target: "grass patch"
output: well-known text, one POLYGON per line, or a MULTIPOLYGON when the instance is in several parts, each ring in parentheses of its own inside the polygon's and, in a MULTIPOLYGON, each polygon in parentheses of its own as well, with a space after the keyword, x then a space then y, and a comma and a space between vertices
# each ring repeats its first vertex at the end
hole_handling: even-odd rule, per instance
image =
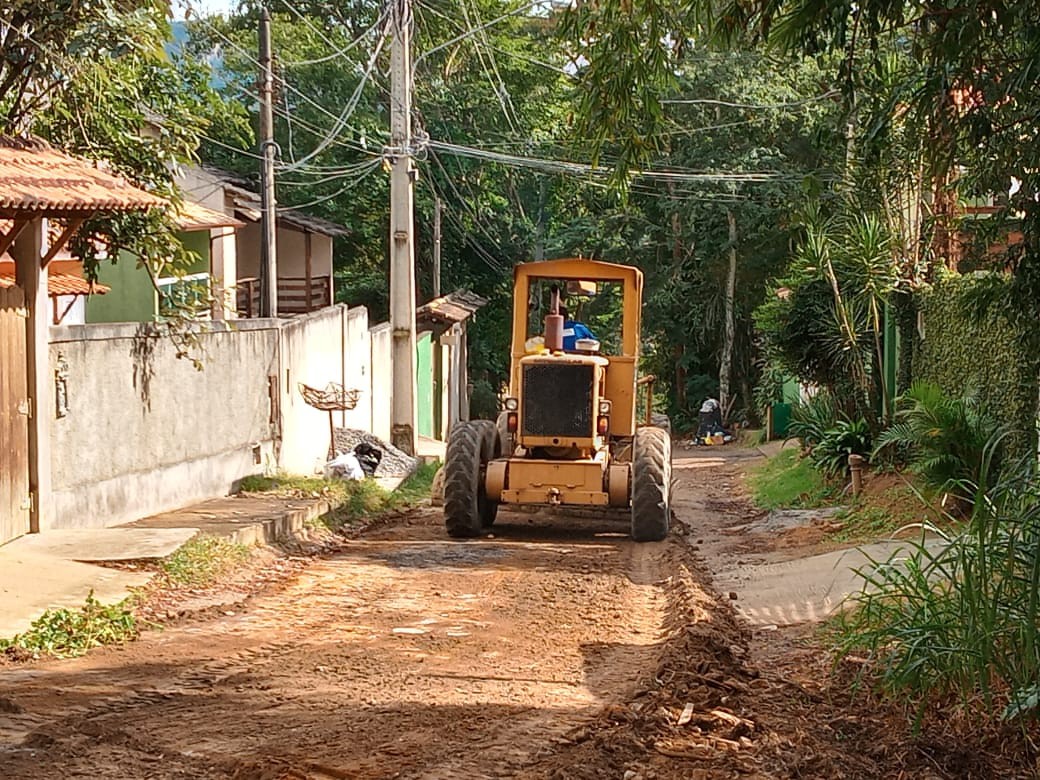
POLYGON ((248 476, 241 481, 240 488, 242 492, 261 493, 273 493, 293 498, 320 497, 343 499, 348 495, 351 482, 340 479, 327 479, 320 477, 307 477, 284 474, 273 476, 248 476))
POLYGON ((331 512, 313 521, 312 526, 335 531, 392 510, 414 505, 430 496, 433 479, 439 467, 438 462, 423 464, 394 491, 387 491, 372 479, 352 480, 315 478, 281 475, 270 477, 249 477, 243 480, 241 489, 245 492, 262 492, 295 497, 324 497, 337 506, 331 512))
POLYGON ((750 473, 749 480, 753 499, 758 506, 768 510, 784 508, 815 508, 832 503, 839 496, 839 491, 816 470, 808 459, 801 458, 799 452, 793 448, 783 450, 750 473))
POLYGON ((27 631, 10 639, 0 640, 0 651, 16 656, 25 655, 31 656, 48 655, 65 658, 82 655, 92 648, 104 645, 124 643, 135 639, 139 633, 138 622, 132 611, 132 599, 126 599, 114 605, 105 605, 96 600, 92 590, 81 608, 71 609, 64 608, 48 610, 35 620, 27 631))
POLYGON ((168 582, 176 586, 200 588, 211 585, 246 561, 250 555, 249 547, 222 538, 210 536, 196 536, 164 560, 161 565, 162 571, 168 582))
POLYGON ((405 480, 397 490, 389 495, 395 507, 412 505, 430 497, 434 478, 441 465, 439 461, 431 463, 424 463, 410 476, 405 480))
POLYGON ((835 541, 850 542, 871 541, 891 536, 900 529, 912 524, 921 523, 934 517, 934 512, 927 508, 909 485, 896 485, 874 492, 869 489, 854 500, 851 505, 837 514, 835 518, 844 526, 833 534, 835 541))

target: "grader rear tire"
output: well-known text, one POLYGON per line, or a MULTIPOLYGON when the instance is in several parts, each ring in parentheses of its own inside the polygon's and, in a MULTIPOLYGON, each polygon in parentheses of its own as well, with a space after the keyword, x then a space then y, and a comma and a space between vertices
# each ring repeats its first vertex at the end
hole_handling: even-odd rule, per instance
POLYGON ((636 542, 659 541, 667 536, 670 523, 671 443, 667 431, 654 427, 643 427, 636 430, 632 450, 632 499, 631 536, 636 542))
POLYGON ((497 430, 494 423, 488 421, 458 421, 452 428, 447 445, 444 469, 444 513, 446 529, 449 535, 456 538, 463 538, 476 536, 493 523, 497 512, 497 503, 487 499, 484 477, 488 462, 497 455, 500 449, 497 430))

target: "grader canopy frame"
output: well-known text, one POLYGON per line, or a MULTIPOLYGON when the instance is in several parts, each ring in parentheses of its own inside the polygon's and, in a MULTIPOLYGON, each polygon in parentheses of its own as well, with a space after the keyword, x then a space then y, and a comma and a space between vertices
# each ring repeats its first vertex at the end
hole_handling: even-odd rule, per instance
POLYGON ((556 281, 620 282, 623 289, 620 354, 605 355, 610 363, 604 397, 611 401, 614 412, 611 431, 618 435, 633 436, 635 429, 636 380, 640 350, 643 274, 639 269, 629 266, 577 258, 568 258, 517 265, 514 270, 514 305, 511 347, 510 388, 515 389, 521 386, 521 361, 527 354, 525 346, 528 336, 528 319, 531 301, 532 282, 539 280, 556 281), (624 413, 629 407, 632 411, 631 416, 624 413))

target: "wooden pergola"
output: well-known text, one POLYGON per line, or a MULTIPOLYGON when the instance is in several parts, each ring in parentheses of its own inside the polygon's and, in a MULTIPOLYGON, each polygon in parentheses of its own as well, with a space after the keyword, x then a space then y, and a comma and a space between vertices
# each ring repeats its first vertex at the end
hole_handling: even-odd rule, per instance
POLYGON ((54 407, 54 384, 49 374, 49 331, 48 266, 86 219, 103 213, 137 211, 168 206, 167 202, 86 161, 66 155, 40 140, 0 136, 0 219, 10 220, 10 228, 0 232, 0 253, 9 252, 15 262, 15 287, 6 289, 0 303, 0 375, 7 378, 0 382, 0 436, 7 450, 0 469, 0 544, 22 533, 44 530, 51 525, 50 423, 54 407), (60 220, 64 227, 55 239, 49 242, 46 220, 60 220))

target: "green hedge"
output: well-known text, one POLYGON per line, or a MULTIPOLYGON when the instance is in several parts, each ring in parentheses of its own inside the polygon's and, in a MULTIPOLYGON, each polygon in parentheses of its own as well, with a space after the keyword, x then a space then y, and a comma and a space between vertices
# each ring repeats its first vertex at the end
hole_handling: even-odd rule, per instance
POLYGON ((996 306, 979 307, 977 291, 978 282, 974 277, 946 275, 928 289, 915 295, 915 307, 922 314, 923 338, 919 328, 913 327, 912 379, 934 382, 951 395, 977 398, 990 415, 1009 428, 1008 450, 1011 455, 1024 455, 1035 450, 1035 437, 1038 408, 1038 357, 1028 352, 1023 335, 996 306))

